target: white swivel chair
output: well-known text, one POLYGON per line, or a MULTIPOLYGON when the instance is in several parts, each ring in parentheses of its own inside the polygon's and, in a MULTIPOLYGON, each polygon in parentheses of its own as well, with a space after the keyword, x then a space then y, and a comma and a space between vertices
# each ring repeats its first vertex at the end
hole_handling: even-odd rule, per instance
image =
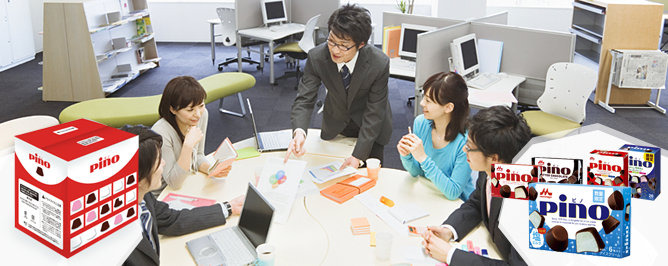
MULTIPOLYGON (((217 8, 216 11, 218 15, 221 22, 221 29, 222 29, 220 34, 223 38, 223 45, 227 46, 231 46, 236 44, 236 29, 237 31, 236 22, 236 16, 235 9, 231 8, 217 8)), ((218 64, 218 70, 222 72, 223 67, 233 63, 237 63, 238 58, 226 58, 226 61, 218 64)), ((262 69, 262 65, 257 61, 251 60, 250 55, 250 51, 248 51, 248 57, 242 57, 242 61, 251 64, 258 64, 257 69, 260 70, 262 69)), ((242 45, 245 46, 255 45, 259 43, 249 43, 247 44, 242 42, 242 45)))
MULTIPOLYGON (((540 110, 522 112, 522 115, 526 120, 531 130, 533 135, 545 135, 562 131, 564 135, 569 130, 579 128, 585 120, 586 112, 586 103, 597 82, 597 72, 585 66, 573 63, 561 63, 552 64, 548 69, 546 76, 545 91, 536 102, 540 110)), ((558 137, 556 134, 552 137, 558 137)))
MULTIPOLYGON (((299 42, 291 42, 285 43, 280 45, 274 49, 274 53, 282 53, 287 55, 292 58, 296 59, 296 72, 286 72, 286 74, 294 73, 297 78, 298 83, 301 73, 299 60, 303 60, 307 58, 307 55, 310 50, 315 47, 314 33, 316 25, 320 16, 320 13, 307 21, 303 35, 299 42)), ((287 77, 288 75, 281 76, 277 79, 282 79, 287 77)))

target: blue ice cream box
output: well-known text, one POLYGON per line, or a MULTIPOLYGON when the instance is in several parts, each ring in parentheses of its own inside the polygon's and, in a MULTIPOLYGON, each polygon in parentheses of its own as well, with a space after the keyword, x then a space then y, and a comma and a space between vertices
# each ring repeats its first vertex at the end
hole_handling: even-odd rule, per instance
POLYGON ((529 186, 529 242, 530 248, 534 249, 618 258, 627 257, 630 253, 630 233, 632 189, 628 187, 598 186, 572 184, 532 183, 529 186))

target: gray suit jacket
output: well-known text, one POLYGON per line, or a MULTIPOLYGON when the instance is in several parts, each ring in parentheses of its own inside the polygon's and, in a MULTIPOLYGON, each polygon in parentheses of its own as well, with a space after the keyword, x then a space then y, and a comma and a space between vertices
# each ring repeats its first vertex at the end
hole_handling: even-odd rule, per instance
POLYGON ((388 96, 389 58, 379 49, 368 45, 360 49, 348 93, 344 88, 342 79, 336 64, 331 59, 327 44, 323 43, 309 51, 303 75, 299 84, 298 94, 292 106, 291 120, 293 129, 300 128, 306 131, 309 126, 320 85, 324 84, 328 91, 324 103, 323 120, 321 132, 321 138, 327 140, 331 139, 344 130, 351 119, 360 127, 357 142, 352 154, 355 158, 363 160, 367 159, 374 142, 383 145, 387 144, 391 138, 392 124, 391 111, 388 96))
POLYGON ((487 176, 484 172, 480 172, 477 182, 476 189, 470 194, 470 198, 451 214, 444 223, 452 226, 456 231, 460 239, 466 235, 482 221, 490 233, 492 239, 504 261, 492 259, 457 249, 451 259, 450 265, 456 266, 459 265, 527 265, 498 227, 499 222, 498 220, 503 200, 504 199, 496 197, 492 198, 490 205, 490 216, 487 215, 486 192, 486 186, 487 176))
POLYGON ((168 204, 157 200, 152 193, 146 193, 144 200, 149 211, 152 216, 153 225, 152 236, 156 245, 155 251, 152 247, 149 239, 142 233, 144 237, 126 260, 123 265, 160 265, 159 256, 160 250, 158 234, 173 236, 183 235, 211 227, 225 224, 226 221, 221 206, 217 204, 210 206, 194 208, 191 210, 174 210, 169 208, 168 204))

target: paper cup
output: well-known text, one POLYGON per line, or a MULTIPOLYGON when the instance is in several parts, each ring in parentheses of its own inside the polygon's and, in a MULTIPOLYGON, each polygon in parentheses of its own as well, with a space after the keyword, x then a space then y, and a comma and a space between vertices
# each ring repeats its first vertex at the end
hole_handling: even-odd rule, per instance
POLYGON ((371 178, 376 179, 378 178, 378 174, 381 166, 380 165, 380 160, 375 158, 370 158, 366 160, 367 172, 368 177, 371 178))
POLYGON ((386 261, 390 259, 391 250, 393 237, 391 233, 387 232, 380 232, 376 233, 376 243, 375 252, 377 260, 384 261, 386 261))
POLYGON ((256 264, 258 266, 272 266, 274 265, 275 255, 275 248, 269 244, 265 243, 260 245, 256 248, 256 251, 258 256, 256 264))

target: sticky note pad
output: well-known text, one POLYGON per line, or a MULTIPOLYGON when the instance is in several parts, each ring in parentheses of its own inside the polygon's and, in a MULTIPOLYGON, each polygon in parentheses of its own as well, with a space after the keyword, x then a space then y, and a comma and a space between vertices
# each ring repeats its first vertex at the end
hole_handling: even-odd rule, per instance
POLYGON ((376 245, 376 236, 375 238, 376 232, 370 232, 370 245, 371 247, 375 247, 376 245))
POLYGON ((240 149, 237 150, 238 156, 236 159, 237 160, 245 159, 250 158, 256 157, 260 156, 260 153, 253 147, 248 147, 240 149))
POLYGON ((481 252, 482 256, 489 257, 487 249, 481 249, 481 252))
POLYGON ((466 244, 462 244, 461 247, 462 250, 466 252, 468 252, 469 251, 466 244))

